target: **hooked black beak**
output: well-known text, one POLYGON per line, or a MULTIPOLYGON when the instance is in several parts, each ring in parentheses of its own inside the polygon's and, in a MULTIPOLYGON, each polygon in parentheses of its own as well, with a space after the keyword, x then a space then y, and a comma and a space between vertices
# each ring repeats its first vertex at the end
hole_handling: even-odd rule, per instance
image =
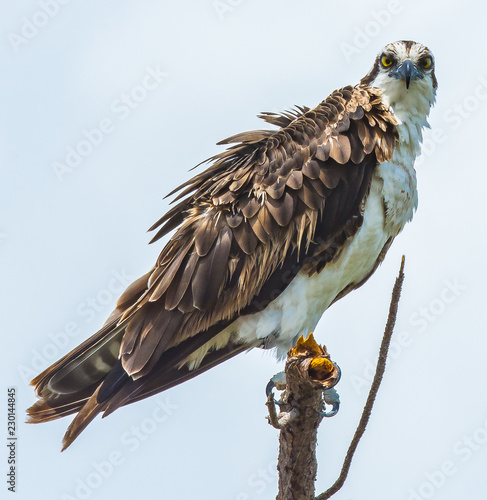
POLYGON ((397 79, 405 79, 406 88, 409 89, 410 81, 418 79, 423 78, 423 74, 419 71, 416 65, 409 60, 406 60, 395 69, 390 75, 393 76, 397 79))

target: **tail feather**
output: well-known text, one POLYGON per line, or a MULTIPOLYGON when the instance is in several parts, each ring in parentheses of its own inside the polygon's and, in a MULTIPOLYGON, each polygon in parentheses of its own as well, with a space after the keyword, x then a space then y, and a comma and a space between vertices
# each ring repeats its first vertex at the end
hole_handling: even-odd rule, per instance
MULTIPOLYGON (((158 387, 156 392, 160 392, 169 388, 165 381, 169 379, 172 383, 171 387, 183 382, 182 375, 187 368, 184 365, 189 356, 203 346, 219 333, 228 324, 224 322, 220 325, 215 325, 206 331, 188 339, 169 349, 162 354, 153 370, 143 377, 135 379, 130 379, 121 387, 117 391, 110 399, 104 414, 104 418, 120 407, 129 404, 135 400, 136 395, 144 392, 149 385, 154 384, 158 387)), ((201 372, 202 368, 207 364, 209 357, 208 354, 203 360, 198 369, 192 370, 193 376, 201 372)), ((213 354, 219 353, 219 357, 223 357, 223 350, 212 351, 213 354)), ((105 394, 105 387, 103 390, 105 394)))
POLYGON ((168 370, 164 370, 164 365, 162 364, 155 370, 142 379, 134 380, 130 379, 107 401, 107 405, 102 417, 105 418, 119 408, 162 392, 189 380, 201 374, 224 361, 228 360, 236 355, 249 349, 249 346, 244 344, 235 344, 229 343, 226 347, 213 351, 206 355, 202 362, 198 367, 191 369, 186 365, 180 367, 176 366, 168 370))
POLYGON ((107 403, 98 403, 97 399, 99 390, 102 384, 100 384, 93 394, 86 402, 69 426, 63 438, 62 447, 62 451, 69 447, 72 443, 98 414, 98 413, 102 411, 107 403))
POLYGON ((27 423, 40 423, 54 420, 80 411, 85 405, 117 361, 116 350, 120 343, 120 337, 123 333, 123 328, 118 327, 116 317, 90 338, 45 370, 30 383, 35 386, 36 394, 40 399, 27 410, 27 423))
POLYGON ((86 402, 69 426, 63 439, 63 452, 76 439, 87 426, 100 412, 104 412, 103 418, 107 416, 120 407, 145 398, 166 390, 190 379, 204 372, 218 364, 248 349, 245 344, 233 344, 229 343, 226 347, 210 353, 204 358, 202 363, 196 368, 191 370, 186 366, 180 368, 176 367, 163 374, 163 366, 144 378, 135 380, 127 375, 121 375, 122 366, 120 362, 98 387, 92 395, 86 402))
POLYGON ((117 326, 117 320, 114 320, 69 353, 48 368, 31 381, 31 385, 34 385, 38 397, 51 398, 65 394, 72 394, 91 386, 107 374, 118 359, 118 351, 123 333, 123 326, 117 326))
POLYGON ((148 374, 134 380, 123 368, 121 360, 106 356, 107 352, 114 353, 119 348, 126 322, 114 319, 93 336, 46 370, 32 381, 40 399, 28 409, 28 423, 37 423, 49 421, 75 413, 77 414, 69 426, 64 437, 62 451, 67 448, 99 413, 104 412, 104 417, 121 407, 168 389, 190 379, 227 359, 249 348, 249 345, 229 342, 225 347, 209 351, 198 366, 188 366, 187 361, 191 355, 229 325, 230 319, 214 325, 207 330, 185 340, 164 352, 155 366, 148 374))
POLYGON ((128 287, 117 302, 117 306, 101 329, 92 336, 45 370, 32 380, 37 395, 40 399, 27 410, 28 423, 39 423, 54 420, 74 413, 78 413, 68 429, 63 442, 63 450, 68 446, 106 405, 98 396, 99 391, 105 378, 114 392, 123 382, 123 374, 118 374, 115 378, 113 368, 119 365, 120 344, 132 309, 145 292, 151 271, 137 280, 128 287))
POLYGON ((130 284, 118 300, 116 308, 111 314, 101 329, 62 358, 41 373, 30 382, 34 385, 38 396, 50 400, 55 399, 64 394, 75 394, 94 384, 98 385, 115 364, 118 359, 121 342, 126 325, 125 319, 132 307, 143 294, 147 287, 147 282, 151 274, 150 272, 130 284))
POLYGON ((57 419, 78 412, 83 406, 88 399, 88 398, 72 401, 62 404, 53 405, 44 400, 39 400, 30 407, 27 411, 28 418, 26 423, 39 423, 56 420, 57 419))

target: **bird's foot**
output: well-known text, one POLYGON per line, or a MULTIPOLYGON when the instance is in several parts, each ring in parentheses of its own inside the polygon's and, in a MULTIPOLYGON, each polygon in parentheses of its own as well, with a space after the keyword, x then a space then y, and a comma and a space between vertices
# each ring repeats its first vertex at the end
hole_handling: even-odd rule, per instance
POLYGON ((327 418, 335 416, 338 412, 340 407, 340 401, 338 392, 332 387, 323 391, 323 411, 320 411, 319 414, 327 418), (327 411, 327 405, 332 406, 331 410, 327 411))

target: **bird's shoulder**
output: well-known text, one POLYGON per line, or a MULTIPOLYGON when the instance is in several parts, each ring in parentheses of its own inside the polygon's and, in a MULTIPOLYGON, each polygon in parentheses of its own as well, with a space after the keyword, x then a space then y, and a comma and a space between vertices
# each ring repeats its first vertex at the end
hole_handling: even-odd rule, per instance
MULTIPOLYGON (((367 155, 374 153, 379 162, 385 161, 391 157, 396 135, 395 127, 397 120, 382 99, 382 92, 378 89, 362 84, 353 87, 349 86, 336 90, 313 109, 302 106, 282 113, 265 112, 258 116, 267 122, 280 128, 276 130, 255 130, 236 134, 218 143, 230 147, 206 160, 210 166, 173 190, 168 196, 178 193, 172 203, 178 203, 149 229, 159 229, 152 241, 157 240, 181 224, 197 205, 208 208, 218 207, 224 212, 241 213, 247 218, 252 218, 264 199, 278 200, 288 191, 308 200, 313 210, 319 204, 306 188, 309 183, 318 186, 320 182, 315 182, 317 175, 322 183, 335 185, 333 180, 326 177, 334 177, 335 166, 349 163, 360 164, 367 155), (303 189, 303 179, 307 180, 303 189)), ((289 201, 283 205, 289 207, 289 201)), ((284 214, 281 220, 286 221, 284 214)))

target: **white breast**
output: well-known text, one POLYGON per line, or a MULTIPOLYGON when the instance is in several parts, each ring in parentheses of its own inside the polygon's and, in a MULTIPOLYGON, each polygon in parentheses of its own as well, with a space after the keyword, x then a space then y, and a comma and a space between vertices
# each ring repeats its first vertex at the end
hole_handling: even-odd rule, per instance
POLYGON ((353 238, 347 241, 339 256, 335 261, 328 263, 321 272, 310 277, 303 270, 299 273, 280 296, 276 299, 262 312, 249 316, 239 318, 234 324, 240 339, 254 344, 257 339, 262 339, 273 333, 276 333, 275 345, 278 349, 278 355, 285 355, 299 336, 313 331, 323 313, 342 290, 352 283, 359 283, 371 272, 382 249, 390 236, 384 229, 385 218, 382 194, 382 180, 376 176, 373 181, 365 207, 364 224, 353 238))

